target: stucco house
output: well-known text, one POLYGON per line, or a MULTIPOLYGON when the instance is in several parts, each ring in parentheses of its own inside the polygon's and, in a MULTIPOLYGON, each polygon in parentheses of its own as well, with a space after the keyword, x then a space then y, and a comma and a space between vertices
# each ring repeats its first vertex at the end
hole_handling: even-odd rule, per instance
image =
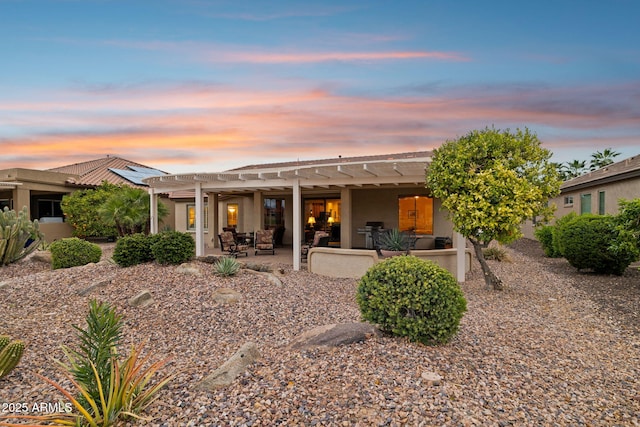
MULTIPOLYGON (((25 205, 30 213, 30 219, 39 219, 40 227, 48 242, 73 235, 71 226, 64 222, 64 217, 60 205, 63 196, 82 189, 93 188, 105 181, 118 185, 125 185, 142 188, 148 188, 140 179, 148 176, 165 174, 165 172, 134 162, 118 157, 108 156, 103 158, 59 167, 47 170, 37 170, 21 168, 0 169, 0 209, 6 207, 10 209, 21 210, 25 205)), ((171 216, 168 221, 175 221, 171 216)), ((169 204, 168 199, 162 201, 169 204)))
POLYGON ((640 155, 636 155, 567 181, 562 184, 560 195, 551 201, 557 206, 555 217, 559 218, 572 212, 579 214, 585 213, 604 214, 616 214, 618 210, 618 200, 623 199, 633 199, 640 198, 640 155))
MULTIPOLYGON (((371 248, 369 227, 413 229, 418 237, 416 249, 432 249, 440 238, 448 237, 459 243, 456 254, 461 270, 458 274, 464 281, 465 255, 465 240, 453 232, 453 226, 440 209, 440 201, 432 198, 425 186, 426 169, 431 160, 431 151, 405 153, 253 165, 221 172, 173 174, 142 179, 148 185, 151 198, 169 194, 175 206, 176 230, 194 232, 197 255, 205 254, 207 248, 217 246, 217 234, 225 227, 235 227, 238 232, 250 233, 267 228, 280 229, 282 245, 290 245, 293 249, 293 265, 296 270, 300 268, 301 245, 306 241, 310 230, 324 229, 331 234, 337 249, 371 248)), ((151 202, 152 232, 158 232, 157 218, 151 202)))

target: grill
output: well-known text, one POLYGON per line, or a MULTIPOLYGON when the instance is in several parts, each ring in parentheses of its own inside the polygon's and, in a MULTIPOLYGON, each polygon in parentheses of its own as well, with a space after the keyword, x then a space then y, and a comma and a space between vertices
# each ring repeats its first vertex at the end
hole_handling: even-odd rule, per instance
POLYGON ((358 234, 364 234, 365 238, 365 247, 368 249, 375 249, 373 236, 373 232, 381 232, 384 228, 384 223, 380 221, 371 221, 367 222, 364 228, 358 228, 357 230, 358 234))

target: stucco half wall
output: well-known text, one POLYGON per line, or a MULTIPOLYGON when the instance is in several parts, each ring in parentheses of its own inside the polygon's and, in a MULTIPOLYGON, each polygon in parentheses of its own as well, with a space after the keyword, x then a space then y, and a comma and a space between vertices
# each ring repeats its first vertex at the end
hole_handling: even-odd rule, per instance
MULTIPOLYGON (((308 271, 320 275, 339 278, 359 278, 363 276, 367 270, 380 260, 375 250, 330 248, 322 247, 317 247, 309 250, 307 261, 308 271)), ((411 255, 427 260, 431 260, 440 266, 446 269, 455 276, 456 274, 456 255, 457 249, 421 250, 411 251, 411 255)), ((465 249, 465 272, 470 272, 472 261, 472 253, 470 249, 465 249)))

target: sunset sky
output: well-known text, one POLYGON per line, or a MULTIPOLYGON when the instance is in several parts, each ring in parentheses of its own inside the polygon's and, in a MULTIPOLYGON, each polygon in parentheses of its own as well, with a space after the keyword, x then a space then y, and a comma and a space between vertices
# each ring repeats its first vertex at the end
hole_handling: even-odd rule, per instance
POLYGON ((621 153, 617 161, 640 152, 640 0, 598 0, 480 1, 474 0, 370 1, 48 0, 0 0, 0 169, 16 167, 43 169, 115 155, 172 173, 219 171, 250 164, 430 150, 473 129, 529 127, 554 154, 554 161, 588 160, 593 152, 610 147, 621 153))

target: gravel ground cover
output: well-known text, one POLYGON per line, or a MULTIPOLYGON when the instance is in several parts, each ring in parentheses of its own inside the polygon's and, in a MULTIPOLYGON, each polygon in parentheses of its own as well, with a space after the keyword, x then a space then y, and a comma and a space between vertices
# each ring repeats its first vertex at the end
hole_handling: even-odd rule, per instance
MULTIPOLYGON (((123 346, 148 341, 144 349, 156 358, 173 357, 168 369, 179 373, 145 414, 151 419, 130 425, 169 426, 258 426, 262 425, 401 426, 524 426, 640 426, 640 330, 638 323, 640 273, 631 267, 623 277, 600 277, 577 273, 563 260, 544 259, 536 241, 521 240, 509 248, 511 262, 490 262, 509 288, 501 293, 486 289, 477 263, 462 288, 469 304, 458 335, 446 346, 430 347, 387 336, 329 350, 287 350, 286 345, 297 335, 318 325, 359 321, 359 312, 355 299, 356 281, 331 279, 295 271, 283 265, 282 285, 275 285, 268 277, 244 271, 234 278, 216 277, 210 264, 196 262, 203 275, 195 276, 152 264, 122 268, 107 262, 51 272, 46 265, 29 260, 0 269, 0 331, 25 340, 28 346, 19 367, 0 381, 0 406, 6 416, 9 405, 57 402, 60 396, 32 373, 63 380, 52 359, 63 357, 60 344, 73 345, 76 339, 71 324, 83 325, 90 298, 111 302, 125 318, 123 346), (194 386, 248 341, 256 342, 262 356, 233 385, 213 392, 197 391, 194 386), (243 294, 240 303, 220 306, 210 298, 215 288, 230 287, 243 294), (145 289, 152 293, 155 303, 142 309, 128 306, 127 299, 145 289), (443 377, 438 386, 427 382, 421 374, 433 372, 443 377), (81 297, 77 292, 97 283, 104 285, 81 297)), ((107 258, 111 247, 103 246, 107 258)))

